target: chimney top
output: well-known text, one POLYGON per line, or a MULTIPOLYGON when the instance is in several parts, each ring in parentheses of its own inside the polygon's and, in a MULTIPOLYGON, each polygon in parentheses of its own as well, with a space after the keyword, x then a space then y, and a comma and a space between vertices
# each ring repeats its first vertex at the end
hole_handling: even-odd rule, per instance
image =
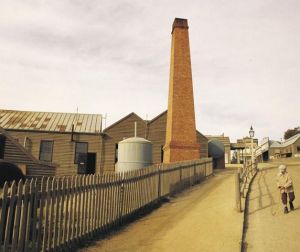
POLYGON ((175 18, 173 23, 172 30, 172 34, 175 28, 184 28, 188 29, 189 28, 188 25, 188 20, 186 19, 179 18, 175 18))

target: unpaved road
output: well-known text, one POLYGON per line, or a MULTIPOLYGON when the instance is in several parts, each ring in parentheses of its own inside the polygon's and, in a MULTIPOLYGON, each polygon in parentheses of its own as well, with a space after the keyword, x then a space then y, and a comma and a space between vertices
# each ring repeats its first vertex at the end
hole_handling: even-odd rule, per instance
POLYGON ((104 251, 117 252, 115 251, 128 252, 183 252, 187 251, 216 252, 235 252, 239 251, 239 244, 241 237, 243 215, 235 211, 234 206, 235 202, 234 197, 234 179, 233 170, 218 172, 211 178, 171 199, 172 200, 147 216, 129 225, 125 228, 117 233, 105 239, 97 241, 89 247, 79 250, 89 252, 104 251))
POLYGON ((252 252, 274 252, 281 251, 296 252, 300 251, 300 207, 299 203, 300 193, 300 165, 290 163, 288 166, 288 170, 292 177, 294 182, 295 194, 295 210, 286 215, 283 214, 283 207, 280 201, 280 196, 276 184, 277 164, 274 169, 263 170, 258 174, 253 182, 251 191, 249 197, 249 213, 247 219, 248 222, 245 236, 246 246, 245 251, 252 252))

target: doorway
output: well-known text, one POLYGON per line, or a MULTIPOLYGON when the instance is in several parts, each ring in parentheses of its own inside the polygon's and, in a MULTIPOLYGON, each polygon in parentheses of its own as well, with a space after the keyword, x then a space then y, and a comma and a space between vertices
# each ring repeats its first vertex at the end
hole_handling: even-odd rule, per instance
POLYGON ((95 174, 96 168, 96 153, 87 153, 87 161, 86 174, 95 174))

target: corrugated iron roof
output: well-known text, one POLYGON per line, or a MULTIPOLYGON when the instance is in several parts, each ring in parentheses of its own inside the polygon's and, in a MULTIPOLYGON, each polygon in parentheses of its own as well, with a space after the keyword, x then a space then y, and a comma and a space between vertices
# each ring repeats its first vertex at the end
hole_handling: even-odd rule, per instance
POLYGON ((102 116, 98 114, 90 114, 68 113, 41 112, 24 111, 8 110, 0 110, 0 127, 5 129, 22 130, 32 130, 54 132, 72 132, 72 125, 74 125, 74 132, 81 133, 101 133, 102 127, 102 116))
POLYGON ((284 142, 283 142, 281 146, 284 147, 286 147, 296 142, 300 137, 300 133, 297 134, 291 137, 284 142))
POLYGON ((269 144, 270 142, 270 148, 278 148, 282 147, 282 144, 280 142, 276 141, 274 141, 270 140, 269 144))
POLYGON ((230 141, 229 137, 222 135, 205 135, 205 137, 209 140, 217 140, 221 142, 225 145, 230 145, 230 141))
POLYGON ((291 137, 285 141, 281 143, 277 141, 271 141, 273 140, 268 141, 270 142, 270 147, 277 147, 277 148, 281 147, 281 148, 290 146, 291 145, 297 141, 300 137, 300 133, 297 134, 291 137))

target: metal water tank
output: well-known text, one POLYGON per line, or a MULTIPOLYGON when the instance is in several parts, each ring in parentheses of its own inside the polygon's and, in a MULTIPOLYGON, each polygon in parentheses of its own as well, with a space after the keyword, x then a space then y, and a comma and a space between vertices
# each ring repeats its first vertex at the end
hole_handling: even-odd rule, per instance
POLYGON ((143 138, 137 137, 133 137, 126 139, 118 143, 118 161, 116 169, 118 172, 135 170, 140 169, 144 167, 152 165, 152 143, 149 141, 143 138))

